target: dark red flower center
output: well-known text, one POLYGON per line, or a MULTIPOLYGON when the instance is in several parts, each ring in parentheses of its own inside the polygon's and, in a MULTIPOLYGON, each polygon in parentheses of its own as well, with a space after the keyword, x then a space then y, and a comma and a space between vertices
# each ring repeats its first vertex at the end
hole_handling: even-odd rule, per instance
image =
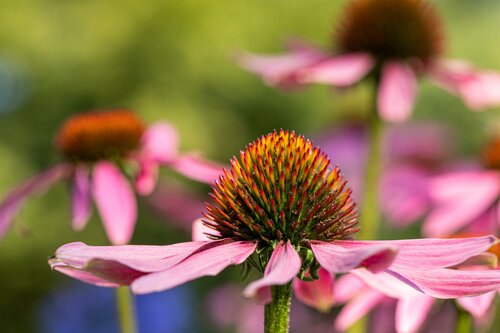
POLYGON ((103 159, 110 159, 123 157, 132 151, 138 148, 142 136, 144 131, 144 126, 141 120, 132 112, 125 110, 111 110, 107 111, 97 111, 78 114, 70 118, 63 124, 58 133, 56 139, 56 144, 61 153, 65 155, 68 159, 76 161, 95 161, 103 159))
POLYGON ((440 19, 432 6, 423 0, 353 0, 347 7, 337 31, 338 45, 342 52, 368 52, 383 60, 390 58, 417 58, 424 62, 431 60, 442 52, 443 44, 443 33, 440 19))
POLYGON ((500 169, 500 138, 497 138, 489 143, 483 150, 482 155, 483 159, 483 163, 487 168, 496 169, 500 169))
POLYGON ((226 170, 213 187, 211 195, 213 202, 206 205, 207 211, 205 224, 220 234, 212 238, 234 238, 242 240, 256 240, 266 244, 271 244, 281 240, 289 240, 295 245, 300 245, 303 241, 312 240, 328 241, 348 238, 357 231, 357 217, 356 206, 350 196, 351 192, 337 167, 331 168, 329 158, 318 148, 313 146, 311 142, 300 135, 282 130, 263 136, 249 145, 240 153, 239 158, 233 156, 230 170, 226 170))

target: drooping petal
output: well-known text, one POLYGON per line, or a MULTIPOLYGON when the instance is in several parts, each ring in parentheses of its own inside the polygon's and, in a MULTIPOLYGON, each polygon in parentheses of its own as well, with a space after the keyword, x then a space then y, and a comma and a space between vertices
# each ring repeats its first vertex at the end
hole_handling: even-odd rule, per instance
POLYGON ((198 181, 203 182, 210 184, 214 183, 222 172, 224 165, 212 161, 208 161, 198 154, 186 154, 177 158, 168 165, 181 174, 187 177, 198 181))
POLYGON ((345 241, 341 241, 333 243, 329 243, 317 241, 311 242, 311 248, 317 260, 323 268, 333 273, 346 273, 358 267, 366 267, 367 269, 375 272, 383 270, 391 264, 396 255, 397 249, 393 247, 385 245, 368 245, 361 241, 357 242, 345 241))
POLYGON ((286 243, 280 242, 274 250, 264 272, 264 277, 258 280, 253 282, 246 287, 243 293, 246 297, 254 297, 261 288, 269 287, 275 285, 282 285, 291 281, 299 272, 302 264, 300 257, 289 241, 286 243))
POLYGON ((177 132, 171 124, 162 122, 153 124, 147 128, 141 139, 141 154, 147 159, 165 163, 172 160, 177 155, 178 149, 178 137, 177 132))
POLYGON ((184 283, 198 278, 204 276, 213 276, 218 274, 225 268, 231 265, 241 264, 255 251, 256 243, 245 241, 235 241, 222 240, 208 242, 185 259, 173 266, 165 270, 149 274, 139 278, 134 281, 131 286, 132 290, 138 294, 142 294, 169 289, 184 283))
POLYGON ((318 279, 311 281, 303 281, 299 279, 295 279, 293 282, 294 294, 296 298, 305 304, 315 308, 322 312, 327 312, 331 309, 335 302, 334 291, 334 284, 335 276, 329 272, 322 268, 318 269, 318 279))
POLYGON ((297 79, 299 82, 308 83, 320 83, 334 85, 332 86, 344 87, 352 85, 358 82, 371 71, 374 65, 374 60, 372 56, 366 53, 352 53, 332 57, 305 68, 299 71, 297 79))
POLYGON ((401 122, 407 119, 411 114, 415 101, 417 89, 417 84, 415 75, 410 67, 404 63, 395 61, 390 61, 383 65, 377 103, 379 114, 384 120, 391 122, 401 122))
POLYGON ((59 164, 31 178, 17 187, 5 196, 5 197, 0 205, 0 238, 4 236, 10 225, 14 217, 17 213, 26 199, 31 195, 41 193, 46 190, 55 183, 59 181, 67 178, 71 175, 72 169, 70 165, 66 164, 59 164))
POLYGON ((72 186, 71 199, 72 225, 73 229, 78 230, 82 230, 85 226, 91 214, 92 207, 91 202, 89 170, 84 167, 76 167, 72 186))
POLYGON ((374 308, 378 304, 383 301, 386 296, 374 290, 368 289, 362 293, 353 300, 346 304, 342 309, 336 318, 334 325, 335 329, 339 331, 345 331, 374 308))
POLYGON ((128 267, 132 270, 146 273, 160 271, 170 267, 178 263, 197 250, 204 246, 209 242, 187 242, 164 246, 136 245, 108 246, 89 246, 80 242, 76 242, 66 244, 58 248, 54 256, 49 262, 52 268, 61 267, 66 267, 91 273, 100 274, 88 268, 95 259, 105 263, 116 264, 128 267))
POLYGON ((246 53, 240 54, 236 59, 242 67, 251 72, 260 76, 269 85, 275 85, 288 86, 297 84, 296 75, 298 71, 326 58, 324 54, 318 50, 311 47, 306 47, 302 45, 300 48, 293 48, 289 53, 278 55, 271 55, 271 56, 246 53))
POLYGON ((134 183, 136 191, 141 195, 148 195, 152 193, 156 185, 158 178, 158 163, 151 159, 144 159, 139 161, 139 170, 136 176, 134 183))
POLYGON ((434 178, 430 184, 430 195, 436 203, 436 208, 429 215, 425 221, 423 227, 424 234, 428 236, 446 236, 454 233, 465 226, 486 211, 500 195, 500 173, 492 171, 465 171, 463 172, 457 172, 434 178))
POLYGON ((413 297, 403 298, 398 301, 396 309, 396 329, 398 333, 414 333, 419 331, 429 314, 435 301, 435 299, 429 296, 422 294, 420 294, 413 297))
POLYGON ((409 281, 426 294, 438 298, 456 298, 480 295, 500 288, 500 270, 467 270, 445 269, 447 268, 423 270, 415 269, 391 268, 388 272, 403 281, 409 281))
POLYGON ((398 278, 386 272, 372 273, 364 269, 355 269, 351 274, 359 278, 368 286, 392 298, 402 298, 415 297, 422 293, 417 291, 418 287, 409 281, 398 278))
POLYGON ((488 236, 462 238, 442 239, 437 238, 385 241, 337 241, 336 243, 348 248, 351 247, 355 249, 364 246, 374 246, 389 247, 397 249, 398 253, 391 266, 394 266, 413 269, 427 269, 448 267, 457 265, 469 258, 487 250, 499 240, 494 236, 488 236))
POLYGON ((95 203, 103 222, 104 228, 109 239, 115 245, 119 245, 128 243, 132 236, 136 221, 137 215, 136 199, 131 187, 118 168, 109 162, 100 162, 95 165, 92 176, 92 192, 95 203))
POLYGON ((465 104, 470 108, 477 111, 486 108, 500 105, 500 73, 492 71, 481 71, 474 68, 468 63, 460 61, 449 61, 442 62, 430 68, 428 72, 435 83, 452 93, 460 96, 465 104))
POLYGON ((469 297, 465 297, 457 299, 458 303, 467 311, 477 320, 483 319, 487 314, 493 303, 496 294, 495 290, 481 295, 469 297))

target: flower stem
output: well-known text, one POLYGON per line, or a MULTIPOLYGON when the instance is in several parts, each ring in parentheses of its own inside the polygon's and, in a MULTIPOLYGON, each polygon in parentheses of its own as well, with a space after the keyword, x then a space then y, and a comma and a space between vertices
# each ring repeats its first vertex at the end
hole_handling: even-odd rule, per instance
POLYGON ((287 333, 289 326, 289 318, 291 298, 291 282, 285 285, 275 286, 271 287, 272 299, 270 303, 266 304, 264 311, 265 311, 265 326, 264 333, 287 333))
MULTIPOLYGON (((378 114, 376 104, 376 92, 373 101, 373 106, 369 116, 369 146, 368 157, 366 165, 364 188, 362 206, 360 217, 360 239, 375 239, 379 230, 380 217, 378 197, 378 187, 379 183, 381 150, 383 123, 378 114)), ((377 82, 375 85, 375 93, 379 88, 377 82)))
POLYGON ((136 333, 137 331, 135 319, 135 314, 132 296, 130 291, 128 287, 120 287, 116 289, 116 301, 118 313, 118 317, 120 328, 122 333, 136 333))

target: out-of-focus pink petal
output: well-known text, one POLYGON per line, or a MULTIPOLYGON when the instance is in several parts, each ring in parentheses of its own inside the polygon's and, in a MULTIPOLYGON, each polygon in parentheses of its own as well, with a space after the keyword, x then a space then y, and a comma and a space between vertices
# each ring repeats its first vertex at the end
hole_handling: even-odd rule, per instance
POLYGON ((424 323, 430 312, 434 303, 435 299, 429 296, 422 294, 413 297, 403 298, 398 301, 396 309, 396 329, 398 333, 411 333, 418 332, 424 323))
POLYGON ((214 183, 218 178, 222 171, 225 166, 221 164, 211 161, 205 159, 198 154, 186 154, 177 158, 168 165, 184 176, 192 179, 210 184, 214 183))
POLYGON ((374 59, 370 54, 364 53, 352 53, 332 57, 305 68, 299 71, 297 79, 299 82, 308 83, 322 83, 340 87, 344 87, 352 85, 358 82, 371 71, 374 65, 374 59))
POLYGON ((293 282, 294 292, 295 297, 302 302, 322 312, 328 312, 332 307, 335 302, 334 293, 334 284, 335 276, 329 272, 322 268, 318 269, 318 279, 311 281, 303 281, 299 279, 295 279, 293 282))
POLYGON ((311 241, 311 247, 316 259, 323 268, 333 273, 346 273, 358 267, 363 267, 375 272, 381 271, 390 266, 396 255, 397 249, 393 247, 385 245, 376 245, 366 244, 362 241, 337 241, 333 243, 329 243, 317 241, 311 241))
POLYGON ((300 257, 291 244, 289 240, 285 243, 281 242, 277 244, 266 267, 263 278, 253 282, 246 287, 243 293, 245 297, 254 297, 259 290, 266 287, 285 284, 291 281, 299 272, 302 264, 300 257))
POLYGON ((361 279, 365 284, 374 289, 390 297, 395 298, 399 298, 414 297, 419 295, 421 291, 416 291, 417 287, 409 281, 403 281, 386 272, 382 272, 374 274, 364 269, 357 269, 351 272, 353 275, 361 279))
POLYGON ((498 239, 494 236, 488 236, 462 238, 442 239, 437 238, 384 241, 336 241, 346 247, 377 246, 383 246, 397 249, 398 253, 391 266, 394 266, 413 269, 428 269, 454 266, 459 264, 469 258, 480 253, 488 250, 498 239))
POLYGON ((136 176, 135 181, 135 188, 137 192, 141 195, 149 195, 154 189, 156 185, 158 177, 158 164, 155 160, 144 159, 139 161, 139 170, 136 176))
POLYGON ((6 233, 14 217, 17 213, 26 199, 31 195, 43 192, 55 183, 70 176, 72 171, 71 165, 66 164, 59 164, 31 178, 17 187, 5 196, 0 205, 0 239, 6 233))
POLYGON ((280 85, 285 86, 297 84, 296 75, 298 71, 326 58, 324 54, 318 50, 309 47, 293 48, 289 53, 269 56, 246 53, 240 54, 236 59, 242 67, 251 72, 260 76, 269 85, 280 85))
POLYGON ((383 65, 377 103, 379 114, 384 120, 391 122, 401 122, 407 120, 411 113, 415 102, 417 88, 417 84, 415 75, 410 67, 405 63, 394 61, 390 61, 383 65))
POLYGON ((429 173, 423 169, 408 165, 409 166, 403 166, 391 168, 384 175, 382 179, 380 190, 382 198, 381 203, 381 208, 384 214, 393 225, 400 227, 404 227, 422 217, 428 211, 430 204, 430 200, 428 191, 429 173))
POLYGON ((500 194, 500 173, 492 171, 465 171, 463 172, 457 172, 436 177, 430 182, 430 195, 436 203, 436 207, 428 216, 423 226, 423 231, 426 236, 447 236, 457 231, 462 228, 468 223, 477 218, 490 207, 500 194))
POLYGON ((345 331, 360 319, 370 312, 376 305, 383 301, 386 296, 374 290, 368 289, 353 300, 345 305, 340 312, 336 318, 334 325, 335 329, 341 331, 345 331))
POLYGON ((78 230, 82 230, 85 226, 91 214, 91 208, 92 210, 91 202, 90 185, 89 170, 85 167, 76 167, 72 186, 71 201, 72 223, 73 229, 78 230))
POLYGON ((147 128, 142 137, 141 142, 141 154, 144 158, 158 162, 165 163, 172 160, 177 155, 178 147, 178 137, 177 132, 171 124, 161 122, 153 124, 147 128))
POLYGON ((100 162, 95 165, 92 176, 92 192, 95 203, 103 222, 104 228, 109 239, 114 245, 119 245, 128 243, 132 236, 136 221, 137 215, 136 199, 131 187, 118 168, 109 162, 100 162))
POLYGON ((195 241, 208 241, 213 240, 207 235, 220 235, 220 233, 219 232, 208 227, 203 223, 203 219, 201 218, 197 218, 192 224, 192 240, 195 241))
POLYGON ((452 302, 444 302, 440 307, 438 312, 430 318, 423 333, 456 333, 456 326, 458 321, 457 314, 452 302))
POLYGON ((414 284, 415 287, 428 295, 438 298, 456 298, 480 295, 500 288, 500 270, 464 270, 448 269, 444 268, 423 270, 415 269, 392 268, 388 271, 392 274, 403 281, 408 281, 414 284))
POLYGON ((203 276, 213 276, 218 274, 225 268, 231 265, 241 264, 255 251, 256 245, 254 242, 241 241, 234 242, 225 240, 209 242, 185 259, 177 264, 165 270, 146 275, 137 279, 132 283, 131 288, 136 294, 142 294, 169 289, 184 283, 203 276))
POLYGON ((94 260, 98 260, 104 263, 117 264, 128 267, 132 270, 146 273, 160 271, 170 267, 178 263, 193 253, 207 244, 209 242, 187 242, 164 246, 133 245, 111 246, 89 246, 80 242, 74 242, 62 246, 58 248, 53 258, 49 262, 52 268, 68 267, 73 269, 82 270, 99 275, 99 272, 92 272, 88 268, 94 260))
POLYGON ((439 85, 450 92, 459 95, 467 106, 472 109, 477 111, 486 108, 500 105, 500 73, 492 71, 481 71, 474 68, 469 64, 459 61, 447 61, 432 67, 429 71, 431 78, 439 85))
POLYGON ((353 274, 345 274, 336 280, 334 288, 335 302, 338 303, 345 303, 356 295, 356 294, 364 292, 367 287, 363 281, 360 278, 353 274))
POLYGON ((492 291, 481 295, 469 297, 465 297, 457 299, 458 303, 473 316, 475 319, 480 320, 484 318, 487 314, 493 303, 493 301, 496 295, 496 291, 492 291))

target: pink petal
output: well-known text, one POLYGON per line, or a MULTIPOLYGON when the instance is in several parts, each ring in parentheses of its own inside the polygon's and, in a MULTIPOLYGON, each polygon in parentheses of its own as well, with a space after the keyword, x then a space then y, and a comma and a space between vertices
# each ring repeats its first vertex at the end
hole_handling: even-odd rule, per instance
POLYGON ((147 195, 151 194, 155 187, 158 179, 158 165, 157 161, 144 159, 139 161, 139 170, 136 176, 135 181, 135 188, 137 192, 141 195, 147 195))
POLYGON ((456 298, 479 295, 487 292, 494 291, 500 288, 500 270, 466 270, 444 269, 446 268, 425 270, 413 269, 392 268, 389 272, 403 281, 413 283, 415 288, 430 296, 438 298, 456 298))
POLYGON ((449 61, 440 63, 429 70, 429 73, 436 83, 452 93, 459 95, 467 106, 472 109, 477 111, 486 108, 500 105, 500 73, 492 71, 480 71, 474 68, 470 64, 459 61, 449 61))
POLYGON ((335 329, 341 331, 345 331, 354 324, 360 319, 366 315, 377 305, 383 301, 386 296, 374 290, 368 289, 353 300, 345 305, 340 312, 336 318, 334 325, 335 329))
POLYGON ((403 227, 408 225, 422 217, 430 207, 430 200, 428 191, 429 173, 423 169, 411 166, 401 166, 391 168, 385 173, 381 184, 380 191, 383 198, 381 201, 381 209, 392 225, 399 227, 403 227))
POLYGON ((457 265, 469 258, 480 253, 488 250, 498 239, 493 236, 485 236, 481 237, 458 238, 448 239, 418 239, 406 240, 384 241, 339 241, 335 242, 347 247, 358 248, 364 246, 376 246, 397 249, 398 253, 391 266, 407 268, 426 269, 448 267, 457 265))
POLYGON ((382 69, 380 87, 379 86, 377 106, 381 117, 387 121, 394 122, 400 122, 408 119, 412 111, 415 102, 417 85, 415 75, 409 66, 404 63, 395 61, 391 61, 384 64, 382 69))
POLYGON ((177 155, 178 149, 178 137, 176 129, 171 124, 165 123, 155 123, 147 128, 141 140, 141 154, 149 160, 165 163, 172 160, 177 155))
POLYGON ((245 297, 254 297, 261 288, 269 287, 275 285, 282 285, 291 281, 299 272, 302 264, 300 257, 289 241, 287 243, 279 242, 273 252, 264 272, 264 277, 258 280, 253 282, 246 287, 243 293, 245 297))
POLYGON ((395 298, 402 298, 415 297, 421 294, 412 283, 408 281, 404 281, 386 272, 380 272, 375 274, 368 271, 364 269, 357 269, 351 272, 353 275, 361 279, 365 284, 374 289, 390 297, 395 298))
POLYGON ((458 303, 467 311, 477 320, 483 319, 491 308, 495 297, 497 292, 493 291, 478 296, 466 297, 457 299, 458 303))
POLYGON ((430 193, 433 199, 436 203, 436 207, 428 216, 423 226, 423 231, 425 235, 432 236, 445 236, 454 233, 476 219, 490 207, 500 194, 500 173, 493 171, 465 171, 463 172, 457 172, 438 177, 433 180, 430 185, 430 193))
POLYGON ((136 221, 137 216, 137 212, 135 196, 129 184, 122 174, 119 169, 109 162, 98 162, 94 168, 92 178, 92 192, 96 206, 101 216, 106 233, 111 242, 115 245, 125 244, 129 242, 132 236, 136 221))
POLYGON ((353 298, 358 294, 364 292, 367 287, 363 281, 354 274, 349 273, 342 276, 336 280, 334 289, 335 301, 337 303, 346 303, 349 299, 353 298))
POLYGON ((393 261, 397 251, 395 248, 385 245, 370 245, 363 242, 341 241, 336 241, 333 243, 329 243, 317 241, 312 241, 311 247, 316 259, 323 268, 333 273, 346 273, 358 267, 365 267, 369 270, 374 271, 380 271, 388 267, 393 261))
POLYGON ((202 218, 197 218, 192 224, 192 240, 195 241, 209 241, 213 239, 209 237, 207 236, 209 235, 221 235, 217 231, 210 228, 205 225, 202 218))
POLYGON ((82 230, 85 226, 90 216, 92 207, 91 204, 89 171, 86 167, 76 167, 72 186, 71 201, 72 219, 72 223, 73 229, 78 230, 82 230))
POLYGON ((334 295, 334 284, 335 276, 329 272, 322 268, 318 269, 318 279, 311 281, 303 281, 299 279, 295 279, 293 282, 294 294, 297 299, 309 306, 313 307, 322 312, 328 312, 332 307, 335 302, 334 295))
POLYGON ((396 328, 398 333, 411 333, 418 332, 428 317, 434 303, 435 299, 426 295, 421 294, 413 297, 400 299, 397 304, 396 311, 396 328))
POLYGON ((164 246, 131 245, 111 246, 89 246, 80 242, 76 242, 63 245, 56 251, 55 255, 49 262, 53 268, 58 267, 66 267, 79 270, 85 270, 92 273, 92 271, 86 268, 95 260, 125 266, 134 271, 138 271, 147 273, 160 271, 170 267, 178 263, 207 244, 209 242, 187 242, 164 246))
POLYGON ((209 161, 197 154, 186 154, 177 158, 168 165, 181 174, 187 177, 198 181, 203 182, 210 184, 214 183, 222 172, 224 165, 211 161, 209 161))
POLYGON ((352 85, 358 82, 371 71, 374 65, 374 59, 370 54, 364 53, 352 53, 350 54, 338 55, 317 63, 299 71, 298 76, 298 81, 305 83, 322 83, 340 87, 344 87, 352 85))
POLYGON ((139 278, 132 283, 131 287, 134 292, 138 294, 142 294, 159 291, 166 290, 203 276, 213 276, 218 274, 225 268, 231 265, 241 264, 256 250, 256 243, 245 241, 238 241, 236 242, 225 240, 209 242, 185 259, 177 264, 165 270, 149 274, 139 278))
POLYGON ((319 61, 326 58, 324 54, 317 50, 310 47, 296 48, 285 54, 279 55, 268 56, 245 53, 241 54, 237 59, 241 66, 247 70, 262 77, 265 82, 270 85, 293 85, 297 84, 295 76, 298 71, 319 61))
POLYGON ((61 180, 68 178, 71 174, 72 169, 70 165, 66 164, 59 164, 29 179, 17 187, 5 196, 4 200, 0 205, 0 238, 4 236, 10 225, 14 217, 17 213, 26 199, 31 195, 44 192, 46 190, 55 183, 61 180))

